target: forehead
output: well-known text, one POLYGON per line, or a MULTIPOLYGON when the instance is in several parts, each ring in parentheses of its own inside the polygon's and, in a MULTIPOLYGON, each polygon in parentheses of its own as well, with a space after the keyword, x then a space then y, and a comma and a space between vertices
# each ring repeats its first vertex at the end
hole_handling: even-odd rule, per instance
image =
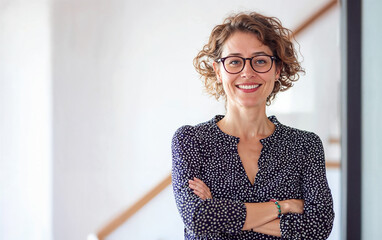
POLYGON ((240 32, 240 31, 233 33, 225 42, 222 49, 222 51, 223 57, 230 54, 234 54, 249 55, 251 56, 256 54, 257 53, 263 52, 267 54, 272 55, 272 51, 271 50, 268 46, 263 44, 262 42, 258 40, 257 36, 253 33, 245 32, 240 32))

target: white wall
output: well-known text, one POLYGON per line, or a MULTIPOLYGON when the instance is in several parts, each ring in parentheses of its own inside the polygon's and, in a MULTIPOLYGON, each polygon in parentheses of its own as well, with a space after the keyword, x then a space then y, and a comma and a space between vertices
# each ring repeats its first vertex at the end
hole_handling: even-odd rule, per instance
POLYGON ((37 239, 46 240, 51 239, 51 121, 51 116, 50 41, 50 10, 49 1, 39 0, 31 1, 25 0, 17 1, 0 1, 0 8, 0 239, 37 239))

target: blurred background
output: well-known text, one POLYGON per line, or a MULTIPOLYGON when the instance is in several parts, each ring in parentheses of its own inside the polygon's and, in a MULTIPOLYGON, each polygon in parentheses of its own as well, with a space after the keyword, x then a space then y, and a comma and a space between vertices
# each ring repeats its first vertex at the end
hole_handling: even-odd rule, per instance
MULTIPOLYGON (((224 103, 209 97, 203 92, 202 83, 192 65, 192 60, 207 41, 213 27, 231 14, 243 11, 256 11, 265 15, 278 17, 286 28, 299 31, 296 38, 302 64, 306 71, 293 88, 279 95, 268 110, 268 115, 276 115, 282 123, 317 133, 323 141, 327 159, 327 175, 334 199, 336 216, 333 230, 330 239, 351 239, 346 235, 345 192, 348 177, 345 173, 346 157, 341 147, 346 141, 344 113, 347 106, 346 43, 346 17, 343 10, 347 3, 327 0, 216 1, 132 0, 0 0, 0 239, 62 240, 97 239, 174 240, 183 238, 183 224, 177 211, 169 181, 171 166, 171 138, 177 128, 186 124, 192 125, 209 120, 216 114, 224 114, 224 103)), ((363 196, 367 199, 377 199, 382 196, 378 183, 382 180, 376 171, 381 170, 380 130, 378 122, 382 114, 378 104, 381 100, 377 86, 379 60, 375 51, 382 53, 377 41, 382 35, 380 29, 364 27, 363 59, 375 60, 374 70, 361 77, 367 81, 363 116, 372 121, 370 126, 363 120, 365 153, 362 157, 364 183, 363 196)), ((382 235, 376 201, 370 201, 358 217, 363 221, 362 237, 369 240, 382 235)), ((372 25, 382 22, 377 10, 382 7, 376 0, 364 1, 363 10, 368 13, 363 22, 372 25)))

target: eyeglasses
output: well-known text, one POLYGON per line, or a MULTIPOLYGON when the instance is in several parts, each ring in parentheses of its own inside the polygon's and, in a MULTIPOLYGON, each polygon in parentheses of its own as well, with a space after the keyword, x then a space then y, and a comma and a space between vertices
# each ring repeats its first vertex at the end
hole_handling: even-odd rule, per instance
POLYGON ((240 73, 244 68, 246 63, 246 59, 250 61, 250 65, 255 72, 260 73, 264 73, 269 72, 273 65, 273 62, 277 60, 278 58, 274 56, 266 55, 259 55, 249 58, 245 58, 237 56, 230 56, 218 59, 217 62, 222 62, 224 68, 227 72, 231 74, 235 74, 240 73))

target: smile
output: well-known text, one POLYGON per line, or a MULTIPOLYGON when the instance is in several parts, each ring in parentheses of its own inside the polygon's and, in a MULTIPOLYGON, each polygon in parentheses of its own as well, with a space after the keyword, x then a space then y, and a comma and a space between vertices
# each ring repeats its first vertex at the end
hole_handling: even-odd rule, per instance
POLYGON ((236 86, 240 89, 248 89, 248 90, 257 88, 261 85, 259 84, 255 84, 257 85, 238 85, 236 86))

